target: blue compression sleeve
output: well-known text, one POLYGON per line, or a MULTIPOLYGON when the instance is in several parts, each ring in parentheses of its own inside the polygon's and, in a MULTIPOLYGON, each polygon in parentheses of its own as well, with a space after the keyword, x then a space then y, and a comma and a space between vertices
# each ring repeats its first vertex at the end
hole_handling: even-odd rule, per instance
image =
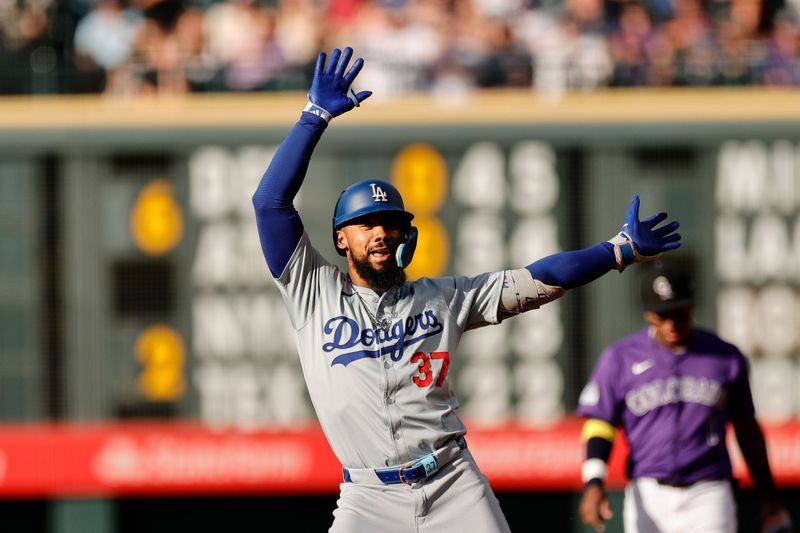
POLYGON ((301 218, 293 205, 293 200, 302 185, 313 151, 326 128, 327 124, 322 118, 304 112, 280 146, 262 178, 252 198, 256 213, 256 221, 263 253, 273 276, 277 277, 281 275, 302 236, 304 229, 301 218))
POLYGON ((589 283, 615 268, 616 262, 612 245, 606 241, 596 245, 580 250, 557 253, 541 259, 526 267, 531 272, 532 276, 546 284, 570 289, 589 283))

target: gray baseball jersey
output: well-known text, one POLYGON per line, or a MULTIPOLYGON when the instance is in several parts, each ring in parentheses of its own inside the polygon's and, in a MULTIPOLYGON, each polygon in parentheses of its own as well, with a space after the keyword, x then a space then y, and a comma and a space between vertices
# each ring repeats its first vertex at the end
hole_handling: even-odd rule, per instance
POLYGON ((459 404, 451 389, 448 373, 450 360, 464 331, 501 321, 498 311, 504 277, 503 271, 471 277, 422 278, 380 295, 367 288, 354 286, 346 275, 323 258, 304 234, 284 270, 276 281, 288 308, 306 383, 319 421, 333 451, 341 463, 348 468, 378 468, 403 464, 433 452, 448 441, 465 433, 465 426, 455 411, 459 404))

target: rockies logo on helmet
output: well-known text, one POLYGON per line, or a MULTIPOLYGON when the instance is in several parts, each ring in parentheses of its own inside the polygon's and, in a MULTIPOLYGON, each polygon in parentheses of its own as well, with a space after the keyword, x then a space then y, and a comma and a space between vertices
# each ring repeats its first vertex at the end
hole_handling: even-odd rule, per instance
POLYGON ((663 301, 670 300, 674 298, 674 293, 671 285, 667 277, 663 276, 658 276, 653 283, 653 290, 656 295, 663 301))

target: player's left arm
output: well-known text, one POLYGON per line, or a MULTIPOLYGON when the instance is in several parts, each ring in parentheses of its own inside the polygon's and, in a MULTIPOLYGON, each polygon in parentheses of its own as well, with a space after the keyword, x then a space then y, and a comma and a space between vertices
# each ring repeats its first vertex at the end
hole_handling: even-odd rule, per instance
POLYGON ((728 392, 730 417, 738 444, 748 468, 754 485, 754 489, 762 502, 762 510, 763 532, 777 533, 783 531, 788 531, 792 521, 779 500, 769 461, 765 438, 761 427, 756 418, 749 381, 749 365, 744 355, 739 354, 738 372, 733 381, 728 392))
POLYGON ((667 251, 680 247, 680 234, 674 231, 680 226, 676 220, 656 228, 668 217, 663 211, 640 222, 639 217, 640 200, 636 194, 630 205, 620 232, 609 240, 584 249, 553 254, 520 269, 506 271, 501 304, 501 315, 509 316, 533 309, 561 297, 568 290, 588 283, 615 269, 621 272, 629 265, 654 260, 667 251))
POLYGON ((789 529, 780 529, 780 527, 788 528, 790 524, 789 515, 780 503, 769 463, 766 443, 762 429, 755 416, 745 416, 732 419, 733 426, 738 444, 749 470, 754 485, 754 489, 762 502, 762 518, 764 525, 763 531, 777 532, 782 531, 789 531, 789 529))

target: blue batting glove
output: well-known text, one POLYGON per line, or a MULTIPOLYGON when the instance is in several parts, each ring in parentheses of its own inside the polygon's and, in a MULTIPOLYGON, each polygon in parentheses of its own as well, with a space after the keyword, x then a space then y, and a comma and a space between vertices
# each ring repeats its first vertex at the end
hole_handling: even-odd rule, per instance
POLYGON ((334 48, 326 66, 326 54, 322 51, 318 57, 310 90, 308 94, 310 104, 303 110, 320 116, 328 121, 360 105, 360 103, 372 95, 371 91, 354 92, 351 88, 352 83, 365 64, 362 58, 358 58, 346 74, 344 74, 353 52, 352 48, 347 47, 342 51, 334 48))
POLYGON ((622 272, 627 265, 654 260, 661 256, 664 252, 676 249, 680 246, 681 235, 673 232, 680 226, 679 222, 674 221, 658 228, 654 227, 667 218, 667 213, 661 212, 639 222, 639 209, 640 201, 639 196, 635 195, 630 205, 620 232, 609 241, 614 247, 616 262, 616 269, 622 272))

